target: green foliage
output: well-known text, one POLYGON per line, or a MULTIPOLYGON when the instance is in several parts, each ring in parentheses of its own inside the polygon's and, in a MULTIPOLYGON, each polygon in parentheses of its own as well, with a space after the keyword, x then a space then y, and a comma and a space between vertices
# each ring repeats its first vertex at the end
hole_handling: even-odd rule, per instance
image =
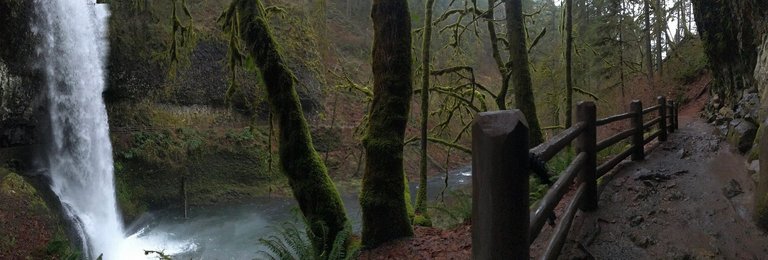
MULTIPOLYGON (((547 164, 550 173, 555 175, 550 177, 551 180, 556 181, 560 174, 570 165, 573 160, 575 156, 575 151, 570 148, 566 148, 550 160, 547 164)), ((529 198, 532 203, 538 201, 548 192, 549 188, 547 185, 541 183, 540 180, 532 175, 529 179, 529 198)))
POLYGON ((685 39, 671 51, 669 57, 666 61, 664 67, 665 71, 664 75, 669 75, 669 77, 682 85, 690 84, 700 76, 704 71, 707 65, 708 60, 705 54, 702 41, 696 37, 689 37, 685 39))
POLYGON ((429 207, 432 225, 436 227, 445 229, 454 227, 467 222, 471 220, 472 214, 472 199, 471 192, 460 190, 449 190, 447 195, 441 203, 434 203, 429 207))
POLYGON ((72 248, 69 242, 64 240, 55 239, 49 242, 44 251, 47 258, 52 259, 69 260, 73 260, 82 259, 81 253, 77 250, 72 248))
POLYGON ((348 226, 338 233, 331 243, 321 243, 330 246, 320 249, 316 248, 312 242, 316 239, 322 239, 327 236, 323 234, 314 234, 309 224, 305 218, 298 216, 302 221, 301 225, 294 222, 286 222, 277 230, 277 234, 258 240, 265 249, 259 251, 260 256, 266 259, 297 259, 320 260, 351 259, 356 259, 360 246, 355 240, 352 235, 351 227, 348 226))
POLYGON ((413 219, 413 225, 417 226, 430 227, 433 225, 431 218, 428 214, 416 214, 413 219))

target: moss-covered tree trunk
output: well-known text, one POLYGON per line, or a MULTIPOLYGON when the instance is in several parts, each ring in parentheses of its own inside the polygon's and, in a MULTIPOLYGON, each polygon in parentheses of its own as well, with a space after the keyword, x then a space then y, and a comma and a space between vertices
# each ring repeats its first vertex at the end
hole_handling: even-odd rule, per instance
POLYGON ((532 85, 532 81, 529 68, 529 64, 523 13, 522 8, 522 0, 505 0, 505 7, 507 19, 507 26, 509 43, 511 71, 511 75, 510 79, 514 88, 516 106, 525 115, 530 128, 530 145, 534 146, 543 142, 543 138, 536 110, 535 100, 532 85))
POLYGON ((269 103, 277 123, 278 131, 280 166, 282 171, 288 178, 293 194, 299 205, 300 210, 311 226, 312 231, 319 237, 315 242, 315 246, 322 250, 330 248, 337 234, 348 225, 344 208, 336 188, 327 174, 327 170, 313 145, 308 125, 304 117, 299 99, 295 87, 297 80, 285 62, 268 26, 265 10, 260 0, 237 0, 233 7, 237 9, 232 15, 239 15, 239 32, 247 50, 258 68, 265 84, 269 103))
POLYGON ((570 128, 572 124, 573 116, 573 96, 572 63, 572 57, 573 39, 572 32, 573 34, 572 4, 573 6, 572 0, 566 0, 566 49, 565 53, 566 65, 566 116, 565 128, 570 128))
POLYGON ((371 14, 374 28, 374 37, 372 66, 374 79, 374 95, 369 114, 369 123, 366 136, 363 141, 366 152, 366 168, 364 173, 360 200, 363 216, 362 244, 366 247, 374 247, 384 242, 412 235, 412 230, 408 216, 404 194, 403 145, 406 126, 408 119, 412 90, 411 24, 407 0, 374 0, 371 14))

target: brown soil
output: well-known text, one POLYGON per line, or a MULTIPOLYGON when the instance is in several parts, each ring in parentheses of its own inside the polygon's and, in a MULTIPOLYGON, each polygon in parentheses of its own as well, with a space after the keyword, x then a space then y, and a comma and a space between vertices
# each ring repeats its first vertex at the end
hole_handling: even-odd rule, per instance
POLYGON ((414 228, 414 237, 392 242, 368 251, 364 251, 359 257, 359 259, 457 259, 470 259, 471 255, 471 224, 465 224, 449 230, 443 230, 435 228, 417 227, 414 228))

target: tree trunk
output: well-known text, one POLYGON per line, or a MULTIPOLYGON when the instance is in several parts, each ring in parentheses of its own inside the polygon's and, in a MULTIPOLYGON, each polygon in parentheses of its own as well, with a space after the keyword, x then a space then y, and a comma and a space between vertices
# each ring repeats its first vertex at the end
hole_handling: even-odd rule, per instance
POLYGON ((509 81, 508 79, 509 75, 507 66, 502 58, 498 42, 499 40, 495 27, 495 12, 494 12, 497 0, 488 0, 488 10, 485 17, 489 34, 491 45, 492 54, 502 79, 501 84, 502 82, 501 88, 497 96, 496 103, 499 110, 506 110, 506 98, 509 91, 509 81))
POLYGON ((656 59, 657 69, 659 73, 659 77, 663 79, 663 42, 662 33, 665 29, 664 18, 664 10, 663 12, 664 7, 661 0, 656 0, 655 10, 656 24, 655 28, 656 48, 656 59))
POLYGON ((374 80, 374 95, 369 114, 369 123, 366 136, 363 141, 366 151, 366 168, 363 178, 360 199, 363 220, 362 243, 364 247, 374 247, 388 241, 413 235, 408 216, 404 194, 403 145, 406 125, 408 120, 412 89, 411 23, 407 0, 374 0, 371 15, 374 27, 374 39, 372 65, 374 80))
POLYGON ((286 64, 268 26, 265 10, 260 0, 236 1, 237 14, 240 18, 239 31, 249 53, 253 57, 265 84, 268 100, 277 122, 278 129, 280 165, 283 172, 287 177, 294 196, 302 213, 311 226, 311 230, 320 237, 313 244, 318 249, 330 249, 337 234, 348 225, 344 207, 337 191, 327 173, 327 169, 313 146, 309 128, 303 114, 295 86, 297 80, 286 64))
POLYGON ((651 46, 651 40, 652 42, 651 34, 650 13, 649 0, 644 0, 645 26, 646 54, 646 58, 648 77, 649 84, 652 84, 653 80, 654 69, 653 60, 653 50, 651 46))
POLYGON ((570 128, 572 124, 573 114, 573 91, 572 68, 572 57, 573 39, 572 34, 573 30, 572 11, 572 0, 566 0, 566 50, 565 54, 566 64, 566 116, 565 128, 570 128))
POLYGON ((620 85, 621 89, 622 103, 625 103, 626 96, 625 93, 625 72, 624 68, 625 64, 624 49, 624 32, 623 34, 624 28, 623 26, 624 22, 624 18, 623 14, 624 10, 624 4, 623 0, 618 0, 619 3, 616 11, 619 16, 619 23, 618 27, 619 33, 619 56, 620 60, 619 64, 620 74, 620 85))
POLYGON ((511 75, 510 79, 513 84, 515 93, 515 100, 517 108, 521 110, 526 117, 528 123, 530 128, 530 137, 529 142, 532 147, 543 142, 543 138, 536 110, 534 94, 533 93, 531 76, 530 74, 524 20, 521 0, 505 0, 505 8, 507 19, 508 36, 510 51, 511 75))
POLYGON ((432 30, 432 15, 434 0, 426 0, 425 9, 425 17, 423 33, 422 54, 422 66, 421 111, 420 166, 420 176, 418 190, 416 197, 415 214, 423 216, 428 220, 427 209, 427 174, 428 169, 427 165, 428 160, 427 156, 428 138, 429 99, 430 75, 431 44, 432 30))

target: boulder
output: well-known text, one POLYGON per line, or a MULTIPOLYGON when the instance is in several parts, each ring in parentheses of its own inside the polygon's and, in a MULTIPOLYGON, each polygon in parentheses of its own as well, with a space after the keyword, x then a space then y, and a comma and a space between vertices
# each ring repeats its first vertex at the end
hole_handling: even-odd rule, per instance
POLYGON ((735 113, 736 118, 743 118, 749 121, 754 122, 758 122, 758 114, 760 110, 760 98, 758 94, 753 92, 749 92, 745 91, 745 93, 739 101, 737 105, 737 109, 735 113))
POLYGON ((758 130, 758 126, 744 119, 735 119, 730 122, 728 130, 728 135, 727 140, 734 146, 738 148, 741 153, 746 153, 752 146, 758 130))

